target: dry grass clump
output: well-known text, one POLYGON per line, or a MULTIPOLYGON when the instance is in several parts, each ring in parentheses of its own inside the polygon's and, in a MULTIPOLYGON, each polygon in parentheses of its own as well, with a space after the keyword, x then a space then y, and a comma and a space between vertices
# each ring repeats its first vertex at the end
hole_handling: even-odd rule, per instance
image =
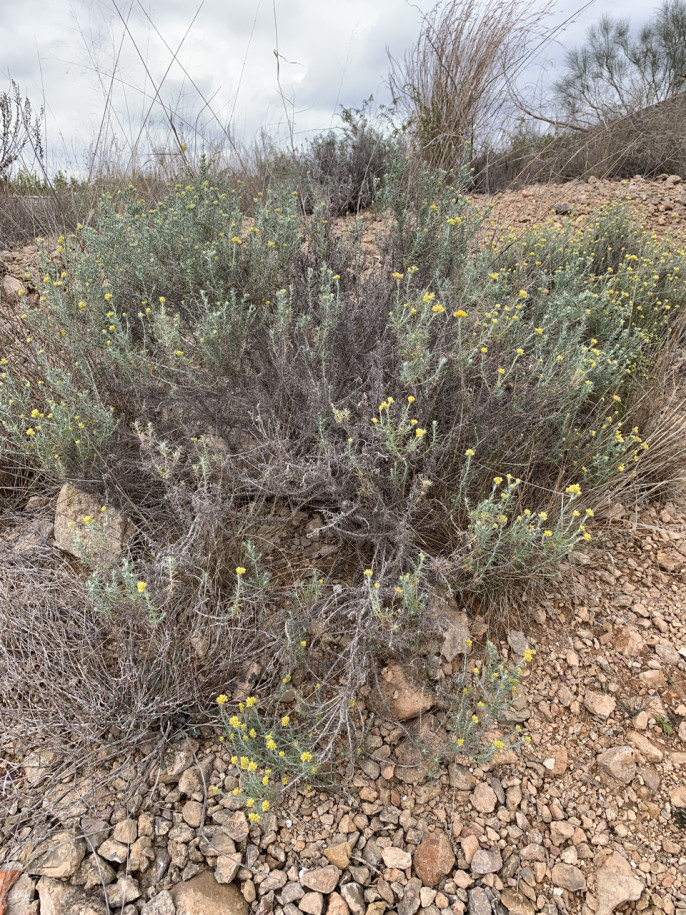
MULTIPOLYGON (((490 247, 464 192, 469 177, 415 167, 400 151, 390 154, 376 204, 387 217, 382 263, 372 270, 363 255, 358 222, 335 234, 325 205, 303 217, 299 189, 276 185, 255 200, 251 220, 244 219, 239 188, 204 167, 197 176, 182 174, 156 206, 129 190, 103 199, 93 223, 60 240, 57 257, 32 278, 19 340, 4 340, 0 383, 0 449, 27 492, 53 494, 66 479, 103 494, 103 517, 76 519, 75 531, 106 525, 110 507, 124 511, 137 527, 127 553, 116 561, 42 562, 8 571, 0 630, 0 674, 6 684, 8 733, 82 747, 90 739, 134 743, 210 714, 216 695, 238 694, 250 667, 255 690, 266 696, 291 675, 313 712, 313 751, 329 753, 341 731, 354 735, 351 704, 379 657, 429 648, 445 624, 436 594, 492 608, 553 573, 558 560, 590 537, 594 513, 605 497, 641 485, 644 466, 660 475, 632 407, 652 390, 654 371, 685 300, 683 253, 639 231, 622 210, 608 209, 584 229, 541 226, 490 247), (283 525, 299 512, 316 513, 334 548, 309 561, 299 545, 278 539, 283 525)), ((6 522, 17 508, 16 493, 3 498, 6 522)))
POLYGON ((541 23, 548 6, 533 7, 518 0, 490 0, 485 4, 470 0, 449 0, 438 4, 424 17, 419 38, 411 50, 400 60, 391 60, 389 85, 399 111, 407 120, 407 126, 420 155, 435 167, 454 168, 477 157, 487 145, 497 145, 513 114, 509 89, 530 54, 531 40, 541 32, 541 23))

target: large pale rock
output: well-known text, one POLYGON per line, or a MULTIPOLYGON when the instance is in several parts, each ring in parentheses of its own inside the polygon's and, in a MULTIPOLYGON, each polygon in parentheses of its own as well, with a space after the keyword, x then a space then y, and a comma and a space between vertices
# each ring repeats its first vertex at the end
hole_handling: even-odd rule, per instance
POLYGON ((37 883, 41 915, 71 915, 75 913, 82 915, 106 915, 106 908, 105 903, 84 893, 80 888, 71 886, 63 881, 44 876, 37 883))
POLYGON ((586 889, 586 880, 584 874, 578 867, 568 864, 555 864, 552 870, 552 877, 554 885, 572 892, 579 892, 586 889))
POLYGON ((194 764, 194 759, 192 750, 189 746, 185 744, 177 748, 170 748, 166 753, 160 768, 151 774, 151 782, 157 781, 162 784, 168 785, 173 784, 179 781, 182 775, 190 766, 194 764))
POLYGON ((214 875, 217 883, 224 884, 228 884, 233 882, 240 867, 242 860, 242 854, 236 851, 235 843, 227 835, 217 834, 213 843, 214 847, 220 851, 218 856, 214 875))
POLYGON ((19 304, 25 296, 25 289, 23 283, 18 279, 8 274, 3 277, 0 283, 0 289, 2 293, 2 299, 12 304, 19 304))
POLYGON ((116 883, 107 887, 107 898, 110 906, 121 908, 129 903, 134 901, 139 898, 141 894, 139 885, 135 879, 128 875, 120 875, 116 883))
POLYGON ((635 876, 629 862, 615 851, 597 872, 596 877, 596 893, 598 904, 597 915, 612 915, 616 908, 630 901, 638 901, 643 891, 644 885, 642 881, 635 876))
POLYGON ((501 895, 500 901, 505 907, 511 915, 535 915, 535 906, 525 896, 513 889, 505 889, 501 895))
POLYGON ((400 664, 392 663, 382 673, 381 689, 384 700, 392 715, 399 720, 407 720, 417 717, 430 709, 435 701, 428 690, 412 685, 400 664))
POLYGON ((331 864, 342 870, 346 869, 350 863, 351 849, 350 843, 346 841, 330 846, 324 850, 324 854, 331 864))
POLYGON ((488 897, 484 888, 477 887, 469 891, 469 915, 492 915, 492 909, 489 897, 488 897))
POLYGON ((627 733, 627 739, 632 746, 644 757, 647 762, 654 763, 658 763, 662 761, 664 755, 661 749, 643 735, 635 731, 631 731, 627 733))
POLYGON ((362 915, 365 910, 364 892, 362 887, 357 883, 350 882, 341 887, 341 894, 353 915, 362 915))
POLYGON ((608 749, 597 757, 597 762, 602 774, 623 784, 629 784, 636 775, 636 765, 633 748, 629 746, 619 746, 608 749))
POLYGON ((157 895, 143 906, 141 910, 141 915, 176 915, 176 908, 170 893, 164 890, 157 895))
POLYGON ((350 910, 347 904, 343 898, 339 893, 335 892, 329 896, 327 908, 327 915, 349 915, 350 910))
POLYGON ((298 908, 307 915, 322 915, 324 904, 324 896, 319 892, 312 891, 303 895, 298 904, 298 908))
POLYGON ((491 786, 484 782, 479 782, 476 786, 472 795, 471 801, 476 810, 482 813, 490 813, 495 810, 497 803, 497 797, 491 786))
POLYGON ((413 858, 414 870, 425 886, 434 887, 438 885, 443 878, 449 874, 455 864, 455 857, 449 839, 442 830, 436 830, 425 837, 415 851, 413 858))
POLYGON ((35 851, 27 868, 27 872, 31 875, 48 877, 57 879, 70 877, 74 874, 85 857, 86 851, 86 844, 83 839, 77 838, 67 831, 58 833, 41 843, 35 851))
POLYGON ((610 695, 589 690, 584 694, 584 704, 587 710, 596 716, 605 719, 609 718, 613 713, 616 707, 616 700, 610 695))
POLYGON ((134 527, 117 508, 108 507, 105 512, 101 511, 104 501, 101 495, 84 492, 67 482, 59 492, 54 525, 55 544, 57 548, 78 558, 87 557, 105 562, 110 561, 122 553, 134 531, 134 527), (87 523, 84 519, 90 519, 87 523))
POLYGON ((248 915, 248 906, 239 889, 233 884, 219 885, 210 871, 206 871, 189 880, 176 885, 170 892, 176 908, 176 915, 248 915))
POLYGON ((472 873, 482 875, 498 872, 502 868, 503 864, 499 850, 495 849, 487 850, 479 848, 474 854, 470 863, 472 873))
POLYGON ((410 853, 399 848, 391 846, 382 850, 382 855, 384 863, 387 868, 395 868, 403 870, 410 867, 412 863, 412 858, 410 853))
POLYGON ((38 901, 34 900, 35 894, 35 883, 26 873, 20 873, 22 864, 14 862, 10 862, 2 867, 0 871, 9 873, 14 881, 7 895, 7 915, 38 915, 38 901))
POLYGON ((452 614, 449 624, 445 631, 441 653, 446 660, 450 663, 459 655, 465 654, 468 649, 467 641, 470 636, 468 618, 465 612, 452 614))
POLYGON ((333 865, 327 865, 327 866, 306 871, 301 877, 301 883, 311 891, 325 894, 329 894, 335 890, 339 880, 341 872, 338 868, 333 865))
POLYGON ((612 643, 612 647, 617 651, 626 657, 638 657, 645 646, 645 642, 639 630, 635 627, 627 625, 617 630, 612 643))

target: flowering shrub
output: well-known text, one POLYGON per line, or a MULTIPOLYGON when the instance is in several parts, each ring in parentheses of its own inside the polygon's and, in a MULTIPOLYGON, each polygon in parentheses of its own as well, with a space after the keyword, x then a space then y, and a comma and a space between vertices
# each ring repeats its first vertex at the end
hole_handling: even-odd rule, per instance
POLYGON ((499 658, 496 646, 490 641, 486 643, 484 659, 478 667, 471 654, 472 640, 468 639, 461 672, 457 676, 448 718, 449 753, 458 757, 464 756, 479 762, 488 762, 505 749, 516 749, 524 743, 529 743, 531 738, 523 735, 521 726, 517 725, 503 733, 503 717, 516 699, 522 671, 525 665, 531 662, 536 653, 533 649, 527 649, 522 659, 511 669, 499 658))
POLYGON ((220 739, 230 747, 232 765, 241 785, 232 791, 233 796, 244 800, 250 822, 259 822, 261 813, 266 812, 281 792, 300 783, 307 789, 325 782, 322 765, 317 752, 311 723, 303 723, 299 714, 278 714, 278 710, 270 713, 269 724, 260 709, 256 697, 250 696, 234 710, 227 709, 228 696, 220 694, 217 699, 225 735, 220 739))
POLYGON ((296 660, 327 687, 326 734, 346 726, 348 705, 376 655, 426 643, 440 628, 427 597, 436 588, 483 600, 540 580, 577 544, 591 538, 593 512, 604 499, 639 480, 649 447, 634 419, 634 403, 652 383, 651 374, 686 294, 683 251, 638 230, 620 208, 606 208, 584 227, 547 224, 497 239, 466 195, 466 177, 425 170, 389 152, 375 203, 387 222, 380 234, 381 265, 369 265, 359 219, 336 227, 324 205, 303 217, 297 188, 277 185, 255 198, 252 218, 242 216, 237 189, 207 170, 180 180, 150 209, 131 190, 103 200, 94 223, 59 241, 57 261, 48 259, 33 284, 40 299, 22 312, 23 338, 5 344, 0 357, 0 447, 21 473, 53 486, 74 477, 109 491, 108 502, 134 515, 138 533, 123 571, 93 579, 89 588, 114 611, 97 618, 103 628, 127 613, 129 646, 138 638, 160 640, 129 654, 146 701, 129 700, 140 725, 193 710, 196 700, 229 688, 242 663, 259 656, 265 685, 296 660), (317 510, 337 546, 315 570, 299 547, 269 551, 281 516, 304 508, 317 510), (318 647, 307 660, 296 656, 302 639, 318 647), (131 590, 137 580, 148 583, 145 602, 131 590), (157 650, 154 680, 145 666, 157 650))

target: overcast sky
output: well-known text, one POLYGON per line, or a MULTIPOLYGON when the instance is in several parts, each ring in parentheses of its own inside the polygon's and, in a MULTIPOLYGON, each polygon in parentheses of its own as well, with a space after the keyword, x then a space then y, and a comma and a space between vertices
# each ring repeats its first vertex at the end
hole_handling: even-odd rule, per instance
MULTIPOLYGON (((384 82, 388 67, 386 49, 399 56, 417 37, 422 12, 432 8, 432 0, 208 0, 0 0, 0 62, 6 81, 13 77, 37 106, 44 102, 52 161, 69 159, 76 168, 98 133, 108 92, 112 98, 110 130, 126 138, 124 148, 131 145, 147 117, 149 124, 162 116, 160 105, 154 105, 155 86, 166 104, 176 110, 178 123, 186 119, 209 135, 215 115, 225 124, 230 120, 238 137, 249 141, 263 128, 272 135, 285 133, 286 115, 277 80, 277 62, 274 52, 278 47, 280 85, 298 136, 333 125, 341 105, 355 106, 372 93, 377 101, 387 100, 384 82)), ((604 13, 627 16, 638 26, 659 6, 651 0, 597 0, 558 36, 558 43, 545 51, 552 76, 566 49, 582 41, 586 28, 604 13)), ((559 0, 551 25, 563 22, 581 6, 581 0, 559 0)))

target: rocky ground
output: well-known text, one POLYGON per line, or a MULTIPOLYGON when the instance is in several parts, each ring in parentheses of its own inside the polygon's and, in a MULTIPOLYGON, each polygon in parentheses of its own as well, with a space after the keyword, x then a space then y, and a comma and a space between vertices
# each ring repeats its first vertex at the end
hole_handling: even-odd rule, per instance
MULTIPOLYGON (((241 802, 230 793, 238 782, 228 751, 211 730, 200 740, 180 739, 144 787, 139 784, 141 756, 123 767, 112 761, 59 785, 47 780, 53 763, 49 754, 6 755, 0 790, 7 797, 9 779, 16 794, 2 833, 22 824, 25 798, 40 796, 53 830, 37 845, 27 826, 25 851, 9 861, 9 851, 0 849, 0 864, 8 887, 7 915, 65 915, 69 913, 142 915, 296 915, 437 914, 444 910, 472 915, 562 915, 644 911, 686 914, 686 504, 676 495, 672 502, 644 508, 615 505, 585 552, 576 551, 541 600, 530 605, 526 623, 497 635, 501 649, 516 661, 528 646, 537 651, 510 716, 531 734, 531 744, 480 767, 455 763, 431 768, 419 750, 437 724, 429 682, 424 691, 396 664, 381 673, 387 697, 400 722, 376 715, 357 766, 346 782, 330 793, 301 789, 250 826, 241 802)), ((559 218, 576 219, 593 205, 631 193, 650 226, 665 227, 686 211, 686 192, 676 180, 604 182, 527 189, 495 199, 493 221, 500 227, 542 220, 555 206, 559 218)), ((15 294, 32 250, 4 256, 6 295, 15 294)), ((54 534, 51 518, 44 516, 32 536, 50 541, 54 534)), ((488 633, 484 619, 469 623, 478 651, 488 633)), ((372 689, 357 700, 363 715, 378 707, 372 689)))

